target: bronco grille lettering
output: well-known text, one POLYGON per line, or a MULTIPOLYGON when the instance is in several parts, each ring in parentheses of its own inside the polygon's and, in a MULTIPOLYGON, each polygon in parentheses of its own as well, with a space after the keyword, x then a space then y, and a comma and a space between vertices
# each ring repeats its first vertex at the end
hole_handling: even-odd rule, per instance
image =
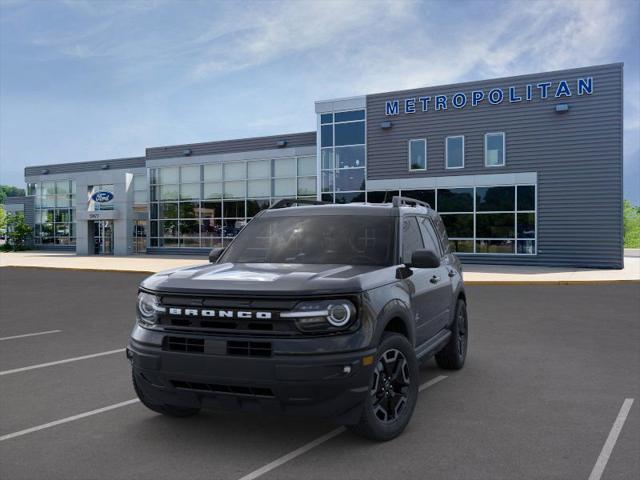
POLYGON ((263 311, 242 311, 226 310, 204 309, 183 308, 171 307, 168 310, 170 315, 183 316, 191 316, 196 317, 198 316, 210 318, 218 318, 257 319, 268 320, 272 318, 272 313, 263 311))

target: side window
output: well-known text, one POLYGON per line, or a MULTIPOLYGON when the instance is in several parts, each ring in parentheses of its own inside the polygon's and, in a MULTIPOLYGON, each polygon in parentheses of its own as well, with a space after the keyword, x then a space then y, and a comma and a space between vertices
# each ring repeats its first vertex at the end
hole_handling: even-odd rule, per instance
POLYGON ((424 241, 425 249, 433 251, 437 255, 441 257, 443 253, 437 235, 431 222, 428 218, 422 216, 419 220, 420 227, 424 241))
POLYGON ((402 222, 402 262, 406 263, 411 261, 411 256, 415 250, 424 248, 423 240, 418 225, 416 217, 405 217, 402 222))
POLYGON ((439 215, 436 215, 434 219, 435 223, 436 231, 440 239, 441 244, 445 255, 451 253, 450 246, 444 223, 439 215))

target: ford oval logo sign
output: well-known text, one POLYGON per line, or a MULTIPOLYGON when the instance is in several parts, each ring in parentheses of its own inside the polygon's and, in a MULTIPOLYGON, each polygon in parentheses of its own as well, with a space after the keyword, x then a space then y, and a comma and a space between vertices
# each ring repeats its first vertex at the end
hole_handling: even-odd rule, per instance
POLYGON ((98 203, 106 203, 111 201, 114 197, 113 193, 106 191, 99 191, 94 193, 91 197, 92 200, 98 203))

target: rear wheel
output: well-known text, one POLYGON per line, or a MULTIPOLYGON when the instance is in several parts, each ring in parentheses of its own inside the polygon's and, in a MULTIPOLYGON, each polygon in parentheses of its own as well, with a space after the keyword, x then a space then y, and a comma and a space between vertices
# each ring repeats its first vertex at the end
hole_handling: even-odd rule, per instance
POLYGON ((466 304, 464 300, 460 299, 457 301, 455 317, 451 329, 452 334, 449 341, 445 347, 439 352, 435 356, 438 366, 444 369, 455 370, 461 369, 464 365, 466 358, 468 342, 468 322, 466 304))
POLYGON ((405 429, 411 418, 416 402, 418 390, 419 375, 417 362, 413 348, 405 337, 396 333, 385 333, 377 352, 375 367, 373 371, 368 395, 364 403, 360 420, 356 425, 348 427, 357 434, 375 441, 386 441, 395 438, 405 429))
POLYGON ((195 415, 199 413, 200 409, 198 408, 181 407, 167 404, 154 404, 147 398, 142 390, 138 385, 135 375, 132 371, 132 380, 135 392, 143 405, 154 412, 173 417, 187 417, 195 415))

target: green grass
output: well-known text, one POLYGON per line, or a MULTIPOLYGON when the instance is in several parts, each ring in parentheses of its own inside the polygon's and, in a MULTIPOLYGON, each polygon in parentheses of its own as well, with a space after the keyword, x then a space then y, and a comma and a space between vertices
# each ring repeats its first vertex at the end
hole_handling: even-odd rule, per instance
POLYGON ((623 210, 624 214, 624 248, 640 248, 640 207, 632 205, 630 201, 624 200, 623 210))

